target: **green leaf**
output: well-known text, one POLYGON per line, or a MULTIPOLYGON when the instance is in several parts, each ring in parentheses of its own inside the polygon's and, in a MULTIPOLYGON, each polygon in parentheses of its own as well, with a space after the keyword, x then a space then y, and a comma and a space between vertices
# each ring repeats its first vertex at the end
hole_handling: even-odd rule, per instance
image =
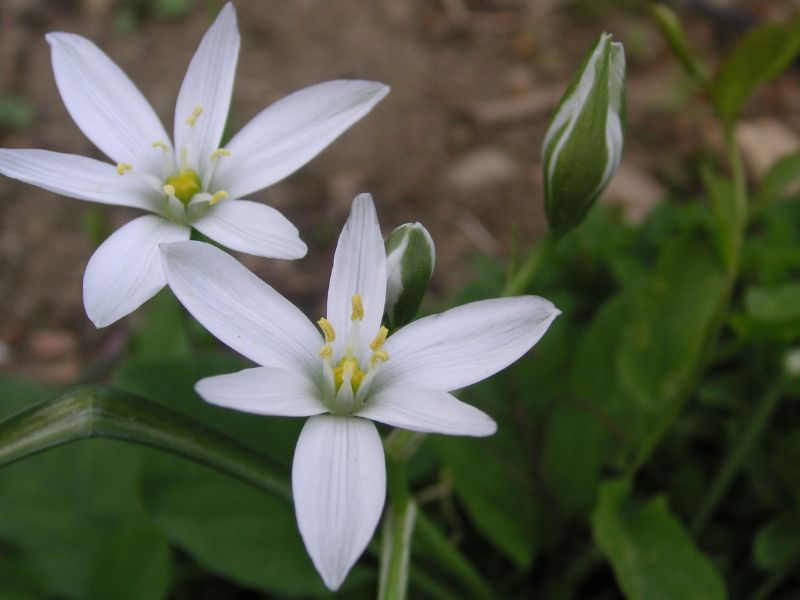
POLYGON ((622 385, 618 365, 618 357, 623 341, 623 332, 630 316, 632 299, 642 285, 632 285, 609 299, 600 307, 578 347, 570 378, 574 400, 590 414, 595 415, 589 422, 586 434, 591 440, 598 436, 603 443, 604 449, 601 454, 603 461, 612 463, 616 468, 621 468, 634 448, 643 440, 647 429, 641 410, 622 385))
POLYGON ((598 505, 592 516, 592 528, 595 541, 612 566, 617 580, 626 598, 633 600, 719 600, 726 598, 723 582, 711 563, 694 545, 682 524, 670 511, 665 498, 660 495, 642 504, 636 503, 630 498, 630 484, 623 481, 611 481, 601 487, 598 505))
POLYGON ((781 199, 785 194, 797 191, 797 186, 800 182, 800 152, 794 152, 783 157, 774 163, 762 178, 759 188, 754 196, 753 205, 766 206, 777 200, 781 199))
POLYGON ((156 525, 173 543, 180 547, 206 568, 247 586, 291 597, 325 595, 325 588, 307 556, 297 529, 292 508, 288 503, 213 471, 172 456, 153 453, 146 457, 144 473, 144 502, 156 525))
POLYGON ((101 548, 93 564, 92 575, 87 596, 87 600, 159 600, 165 597, 169 589, 171 574, 171 558, 169 545, 163 535, 156 529, 149 525, 138 525, 128 524, 111 533, 101 548))
POLYGON ((781 515, 761 528, 757 534, 754 545, 754 558, 757 565, 766 570, 776 570, 786 566, 800 558, 800 513, 795 511, 781 515))
POLYGON ((795 20, 787 25, 772 23, 765 23, 755 27, 745 34, 737 43, 721 65, 711 86, 711 95, 720 117, 730 124, 734 120, 747 100, 757 87, 776 76, 788 66, 800 50, 800 20, 795 20))
POLYGON ((669 411, 691 379, 702 359, 710 329, 727 294, 727 278, 724 270, 708 243, 699 235, 690 235, 673 240, 664 250, 659 262, 647 277, 641 289, 630 298, 630 312, 624 330, 618 360, 618 372, 623 386, 643 412, 658 421, 669 411))
POLYGON ((130 344, 132 353, 137 358, 163 358, 182 357, 187 355, 189 350, 189 342, 185 330, 185 323, 189 318, 184 315, 180 306, 170 290, 164 289, 145 306, 143 321, 139 323, 134 331, 130 344))
POLYGON ((787 283, 787 284, 770 288, 760 288, 756 287, 748 289, 745 296, 745 308, 748 315, 760 321, 767 323, 785 323, 800 319, 800 283, 787 283))
POLYGON ((549 491, 554 495, 559 511, 569 517, 577 517, 587 515, 595 503, 601 463, 601 446, 603 435, 596 418, 587 408, 579 406, 572 398, 565 398, 558 403, 548 421, 543 444, 541 460, 549 491))
POLYGON ((138 448, 104 440, 91 440, 57 448, 0 469, 0 536, 24 552, 34 565, 42 587, 51 595, 85 599, 92 578, 92 565, 107 543, 110 533, 115 527, 128 523, 141 523, 143 515, 138 498, 138 448))
POLYGON ((451 475, 456 492, 464 507, 481 534, 521 568, 528 568, 532 563, 538 542, 538 499, 530 482, 523 473, 503 459, 492 447, 493 441, 487 440, 442 438, 436 440, 451 475))

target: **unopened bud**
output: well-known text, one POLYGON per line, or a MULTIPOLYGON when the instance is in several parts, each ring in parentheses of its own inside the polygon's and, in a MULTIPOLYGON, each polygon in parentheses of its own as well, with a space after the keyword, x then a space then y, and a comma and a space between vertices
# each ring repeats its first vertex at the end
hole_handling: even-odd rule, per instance
POLYGON ((551 119, 542 147, 546 213, 551 227, 558 233, 563 233, 579 224, 611 179, 618 168, 622 152, 625 105, 625 58, 623 44, 611 41, 611 34, 603 33, 585 58, 581 67, 575 74, 551 119))
POLYGON ((435 262, 435 250, 433 241, 427 230, 419 223, 409 223, 399 227, 392 232, 386 241, 387 273, 386 318, 392 330, 410 322, 415 317, 431 278, 435 262))

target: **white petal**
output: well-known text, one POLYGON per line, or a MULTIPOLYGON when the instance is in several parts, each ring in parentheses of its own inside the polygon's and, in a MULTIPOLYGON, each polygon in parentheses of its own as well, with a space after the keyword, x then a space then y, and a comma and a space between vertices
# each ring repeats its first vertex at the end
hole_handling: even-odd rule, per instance
POLYGON ((376 82, 353 80, 335 80, 305 88, 282 99, 265 109, 236 134, 226 147, 232 154, 221 161, 214 178, 213 189, 225 189, 233 198, 240 198, 271 185, 289 175, 309 161, 354 123, 370 111, 373 106, 388 93, 389 87, 376 82))
POLYGON ((192 241, 162 246, 162 260, 168 283, 179 300, 200 323, 222 342, 260 365, 319 373, 321 360, 318 353, 322 343, 321 335, 314 325, 290 302, 248 270, 231 256, 209 244, 192 241))
POLYGON ((0 149, 0 172, 4 175, 64 196, 107 204, 127 206, 149 210, 156 210, 156 197, 151 189, 129 173, 119 175, 114 166, 104 162, 81 156, 34 149, 0 149))
POLYGON ((372 537, 384 506, 386 479, 383 449, 380 438, 373 423, 364 419, 324 415, 310 418, 301 432, 295 452, 292 468, 292 487, 298 526, 307 550, 328 589, 337 590, 372 537))
POLYGON ((302 258, 307 253, 307 245, 299 238, 298 229, 278 211, 264 204, 243 200, 223 200, 211 207, 208 213, 191 225, 210 238, 233 250, 270 258, 293 259, 302 258))
POLYGON ((522 296, 475 302, 413 322, 390 336, 383 347, 391 358, 377 371, 374 385, 381 387, 391 385, 403 385, 448 391, 464 387, 488 377, 517 360, 539 340, 560 311, 549 301, 535 296, 522 296))
POLYGON ((361 296, 364 310, 364 317, 360 325, 364 335, 370 338, 377 332, 383 315, 386 292, 386 258, 384 244, 373 203, 370 194, 361 194, 354 199, 349 217, 340 236, 335 253, 327 301, 327 318, 332 324, 337 334, 337 343, 346 340, 352 312, 352 297, 357 294, 361 296))
POLYGON ((84 303, 87 314, 96 327, 104 327, 129 314, 158 292, 166 283, 159 257, 159 244, 189 239, 189 227, 175 224, 155 215, 146 215, 133 220, 116 231, 98 247, 90 259, 84 275, 83 286, 84 303))
POLYGON ((169 139, 157 116, 148 102, 120 68, 90 41, 78 35, 58 32, 47 34, 47 39, 51 46, 52 61, 56 82, 64 104, 77 125, 96 146, 114 161, 130 163, 135 171, 141 171, 157 175, 161 174, 161 150, 152 146, 157 140, 169 146, 169 139))
POLYGON ((189 66, 177 99, 174 130, 176 149, 192 147, 202 166, 219 146, 228 115, 240 43, 235 11, 231 3, 227 3, 203 38, 189 66), (188 124, 188 120, 198 105, 202 110, 192 126, 188 124))
POLYGON ((493 434, 496 430, 496 424, 488 415, 476 408, 457 399, 449 393, 441 391, 407 387, 389 387, 370 396, 364 409, 358 412, 358 416, 381 422, 392 426, 415 431, 453 435, 486 436, 493 434))
POLYGON ((233 373, 200 379, 195 386, 197 393, 207 402, 220 406, 254 414, 285 416, 310 416, 328 412, 327 408, 317 399, 318 393, 316 386, 305 373, 270 367, 257 367, 233 373))

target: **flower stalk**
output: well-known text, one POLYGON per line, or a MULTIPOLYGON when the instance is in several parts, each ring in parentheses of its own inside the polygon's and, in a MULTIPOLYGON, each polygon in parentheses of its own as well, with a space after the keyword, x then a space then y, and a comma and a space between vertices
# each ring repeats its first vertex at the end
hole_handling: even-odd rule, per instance
POLYGON ((19 412, 0 422, 0 468, 53 447, 88 438, 108 438, 155 447, 215 469, 285 500, 291 501, 290 488, 285 478, 266 456, 187 416, 136 396, 101 386, 81 386, 50 400, 19 412))

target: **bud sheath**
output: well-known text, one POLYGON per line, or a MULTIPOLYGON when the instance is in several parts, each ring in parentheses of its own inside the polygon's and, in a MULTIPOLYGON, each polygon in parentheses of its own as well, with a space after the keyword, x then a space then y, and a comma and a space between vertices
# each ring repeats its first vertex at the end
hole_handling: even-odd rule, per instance
POLYGON ((542 147, 546 210, 549 223, 556 232, 563 233, 579 224, 617 170, 622 153, 625 105, 624 89, 625 83, 625 58, 623 44, 611 41, 611 34, 603 33, 585 57, 581 67, 574 76, 552 118, 542 147))
POLYGON ((399 227, 392 232, 386 241, 387 273, 386 319, 392 329, 400 327, 412 321, 418 310, 432 274, 435 262, 435 249, 431 237, 425 228, 419 223, 409 223, 399 227))

